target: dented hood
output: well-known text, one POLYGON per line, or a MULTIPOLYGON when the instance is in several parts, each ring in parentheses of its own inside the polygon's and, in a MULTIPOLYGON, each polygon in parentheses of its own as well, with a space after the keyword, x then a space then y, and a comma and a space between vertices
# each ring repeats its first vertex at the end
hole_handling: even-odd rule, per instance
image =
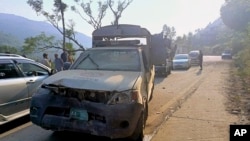
POLYGON ((108 71, 88 70, 67 70, 63 71, 60 71, 44 80, 44 84, 50 84, 67 87, 70 88, 81 89, 98 90, 113 91, 115 90, 120 91, 124 90, 133 89, 132 88, 140 74, 140 72, 117 71, 108 71))

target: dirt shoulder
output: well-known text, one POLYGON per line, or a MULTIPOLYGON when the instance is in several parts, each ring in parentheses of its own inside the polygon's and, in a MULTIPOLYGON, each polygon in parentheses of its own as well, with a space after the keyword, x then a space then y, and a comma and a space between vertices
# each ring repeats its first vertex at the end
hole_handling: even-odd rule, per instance
POLYGON ((229 125, 234 124, 243 123, 247 123, 246 115, 247 107, 242 103, 246 103, 246 97, 242 96, 242 92, 239 92, 240 87, 241 84, 237 84, 239 86, 235 86, 234 82, 238 82, 237 77, 232 77, 233 72, 230 60, 229 62, 220 61, 222 62, 211 63, 207 63, 204 67, 204 69, 201 74, 204 78, 199 87, 181 106, 177 111, 162 124, 160 128, 151 140, 154 141, 181 141, 186 140, 199 141, 203 140, 210 141, 229 141, 229 125))
POLYGON ((239 118, 239 122, 238 120, 237 124, 250 124, 250 90, 249 85, 250 87, 250 82, 245 82, 237 73, 237 69, 232 63, 230 66, 229 76, 227 80, 227 85, 225 91, 226 91, 228 100, 226 104, 227 110, 229 112, 238 116, 239 118))

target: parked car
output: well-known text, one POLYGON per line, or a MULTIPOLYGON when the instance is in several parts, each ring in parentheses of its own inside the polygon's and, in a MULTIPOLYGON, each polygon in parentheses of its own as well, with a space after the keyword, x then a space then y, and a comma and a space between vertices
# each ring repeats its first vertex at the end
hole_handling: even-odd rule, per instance
POLYGON ((232 59, 232 51, 230 50, 224 50, 221 55, 221 58, 224 59, 232 59))
POLYGON ((176 54, 173 59, 173 68, 174 70, 179 69, 189 69, 191 66, 191 61, 188 54, 176 54))
POLYGON ((29 114, 29 108, 30 100, 32 95, 41 84, 42 80, 46 78, 52 74, 52 69, 42 64, 30 59, 14 54, 8 54, 0 53, 0 126, 6 123, 21 117, 29 114))
POLYGON ((199 65, 199 59, 200 51, 198 50, 193 50, 188 53, 190 54, 188 54, 191 60, 191 65, 199 65))

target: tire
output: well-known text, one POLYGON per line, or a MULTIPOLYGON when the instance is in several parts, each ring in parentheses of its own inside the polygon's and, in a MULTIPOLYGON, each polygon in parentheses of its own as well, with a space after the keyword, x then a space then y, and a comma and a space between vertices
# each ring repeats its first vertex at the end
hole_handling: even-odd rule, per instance
POLYGON ((144 127, 143 122, 143 115, 142 113, 137 123, 137 125, 133 133, 130 137, 126 138, 130 141, 143 141, 143 131, 144 127))
POLYGON ((171 73, 172 68, 171 66, 168 70, 168 75, 172 74, 171 73))
POLYGON ((142 112, 140 117, 137 123, 137 125, 135 129, 133 134, 129 137, 128 138, 129 140, 134 141, 143 141, 144 134, 143 131, 146 124, 147 119, 148 115, 148 105, 147 101, 143 104, 145 104, 144 111, 142 112))
POLYGON ((168 73, 167 72, 163 72, 162 75, 163 77, 167 77, 168 75, 168 73))

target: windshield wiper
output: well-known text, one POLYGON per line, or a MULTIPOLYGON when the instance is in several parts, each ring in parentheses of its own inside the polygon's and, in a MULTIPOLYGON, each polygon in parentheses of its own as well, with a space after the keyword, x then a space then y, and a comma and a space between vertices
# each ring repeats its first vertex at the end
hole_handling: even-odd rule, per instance
POLYGON ((90 57, 90 54, 88 54, 83 60, 87 59, 87 58, 96 66, 97 70, 99 69, 99 65, 90 57))

